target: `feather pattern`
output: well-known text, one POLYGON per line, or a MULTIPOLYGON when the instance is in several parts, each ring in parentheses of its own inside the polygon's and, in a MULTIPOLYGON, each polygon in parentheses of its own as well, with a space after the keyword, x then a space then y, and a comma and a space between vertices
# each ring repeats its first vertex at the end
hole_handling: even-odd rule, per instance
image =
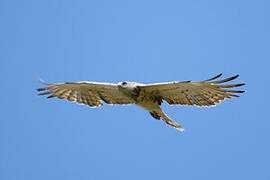
POLYGON ((245 85, 244 83, 228 84, 227 83, 239 77, 239 75, 234 76, 223 79, 219 79, 223 74, 219 74, 211 78, 203 81, 194 82, 192 81, 179 81, 160 83, 148 84, 144 84, 133 82, 119 82, 118 84, 94 82, 85 81, 79 82, 72 82, 52 84, 40 82, 46 86, 38 89, 40 95, 45 95, 49 98, 54 98, 65 99, 69 101, 87 105, 91 107, 96 107, 101 106, 103 102, 110 104, 135 104, 147 110, 154 118, 162 120, 168 125, 178 130, 182 131, 184 130, 182 126, 167 116, 162 110, 160 105, 164 101, 172 105, 179 104, 179 105, 202 106, 213 106, 222 101, 234 97, 239 97, 238 93, 242 93, 245 91, 232 89, 245 85))
POLYGON ((143 90, 150 93, 153 91, 157 92, 155 96, 162 99, 166 101, 170 104, 190 105, 205 106, 212 106, 226 99, 234 97, 240 97, 236 94, 245 92, 244 91, 238 90, 233 90, 229 88, 239 87, 245 85, 244 83, 234 84, 222 84, 231 81, 240 76, 238 75, 223 79, 216 80, 222 76, 222 73, 216 76, 207 80, 196 82, 191 82, 187 81, 181 82, 173 82, 161 83, 149 84, 139 88, 143 90))
POLYGON ((46 87, 40 88, 36 90, 40 91, 38 95, 48 95, 47 98, 52 98, 56 97, 60 99, 65 99, 69 101, 87 105, 91 107, 96 107, 101 106, 103 101, 104 102, 108 104, 133 104, 134 100, 128 97, 118 90, 117 84, 105 83, 91 82, 87 82, 83 81, 85 82, 66 83, 52 84, 47 84, 46 87))

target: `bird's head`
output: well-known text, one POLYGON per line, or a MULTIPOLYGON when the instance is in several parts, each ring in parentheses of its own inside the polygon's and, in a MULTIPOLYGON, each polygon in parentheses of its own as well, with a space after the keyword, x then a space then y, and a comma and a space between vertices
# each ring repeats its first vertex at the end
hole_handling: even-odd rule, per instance
POLYGON ((119 82, 117 85, 120 91, 126 94, 130 94, 131 93, 133 88, 131 84, 132 83, 130 83, 126 81, 121 81, 123 82, 119 82))
POLYGON ((139 83, 134 82, 124 81, 120 82, 116 85, 121 89, 123 89, 131 91, 131 90, 135 89, 138 84, 139 83))
POLYGON ((117 85, 119 88, 124 89, 128 89, 132 88, 132 83, 131 82, 123 81, 121 83, 120 81, 117 85))
POLYGON ((138 86, 137 88, 138 83, 134 82, 122 81, 123 82, 119 82, 117 85, 119 89, 119 91, 120 91, 129 96, 133 96, 138 94, 138 86))
POLYGON ((127 81, 123 81, 118 83, 117 82, 117 86, 120 88, 127 89, 133 89, 140 85, 145 85, 140 83, 127 81))
POLYGON ((118 86, 123 87, 127 87, 128 86, 128 82, 124 81, 123 82, 119 82, 118 85, 118 86))

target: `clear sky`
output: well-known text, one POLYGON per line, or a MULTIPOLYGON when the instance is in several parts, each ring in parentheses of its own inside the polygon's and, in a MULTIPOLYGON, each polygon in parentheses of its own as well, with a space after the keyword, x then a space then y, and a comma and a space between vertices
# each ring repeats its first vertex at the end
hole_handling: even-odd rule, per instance
POLYGON ((252 180, 270 180, 270 158, 269 79, 270 15, 269 11, 270 3, 266 0, 192 0, 188 1, 172 0, 156 1, 138 0, 134 1, 120 0, 23 0, 0 0, 0 76, 1 80, 0 107, 0 180, 97 180, 114 179, 121 180, 156 179, 179 179, 192 180, 196 179, 217 180, 239 179, 252 180), (239 98, 227 101, 214 108, 199 108, 162 105, 167 114, 182 124, 186 130, 183 134, 155 120, 145 111, 134 106, 104 106, 96 110, 59 100, 36 96, 36 90, 40 85, 35 78, 39 76, 50 82, 74 81, 83 80, 113 82, 127 80, 147 83, 176 80, 204 80, 221 72, 226 76, 240 74, 240 78, 235 82, 246 82, 245 93, 239 98))

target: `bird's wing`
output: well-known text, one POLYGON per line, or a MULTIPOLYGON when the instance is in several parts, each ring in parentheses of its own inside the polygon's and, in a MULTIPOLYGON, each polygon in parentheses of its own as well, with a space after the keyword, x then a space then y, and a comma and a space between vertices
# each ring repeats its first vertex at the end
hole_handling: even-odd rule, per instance
POLYGON ((150 94, 155 96, 159 100, 164 100, 171 104, 191 105, 204 106, 209 106, 214 105, 218 103, 227 98, 238 97, 237 93, 242 93, 245 91, 233 90, 231 88, 242 86, 244 85, 244 83, 234 84, 223 84, 226 82, 236 79, 239 75, 220 80, 216 80, 223 74, 219 74, 219 75, 207 80, 196 82, 187 81, 179 82, 156 83, 152 84, 148 84, 139 88, 150 94))
POLYGON ((48 95, 48 98, 56 97, 61 99, 65 99, 69 101, 76 102, 78 103, 87 105, 91 107, 96 107, 101 106, 103 101, 104 102, 108 104, 130 104, 134 103, 134 100, 126 96, 121 92, 119 91, 117 86, 116 84, 108 83, 92 82, 85 81, 81 82, 70 82, 54 84, 46 84, 46 87, 41 88, 37 89, 39 91, 39 95, 48 95))

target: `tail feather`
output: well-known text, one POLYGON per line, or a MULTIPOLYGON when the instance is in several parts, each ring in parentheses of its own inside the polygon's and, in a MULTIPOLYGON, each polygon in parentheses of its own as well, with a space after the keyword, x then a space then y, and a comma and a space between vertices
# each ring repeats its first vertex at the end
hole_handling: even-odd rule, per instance
POLYGON ((149 113, 153 116, 153 117, 157 119, 161 119, 168 125, 172 127, 181 132, 185 131, 184 130, 184 129, 180 124, 175 121, 174 121, 165 114, 162 110, 157 110, 159 111, 153 111, 149 113))

